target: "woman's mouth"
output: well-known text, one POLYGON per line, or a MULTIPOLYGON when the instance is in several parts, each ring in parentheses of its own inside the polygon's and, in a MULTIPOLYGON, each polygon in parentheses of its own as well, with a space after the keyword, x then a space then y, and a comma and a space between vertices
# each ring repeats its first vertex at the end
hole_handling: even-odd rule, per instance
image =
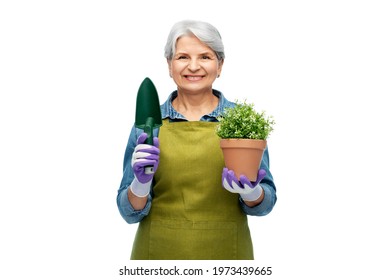
POLYGON ((185 78, 190 81, 198 81, 202 79, 203 77, 204 76, 199 76, 198 74, 197 76, 191 75, 184 75, 185 78))

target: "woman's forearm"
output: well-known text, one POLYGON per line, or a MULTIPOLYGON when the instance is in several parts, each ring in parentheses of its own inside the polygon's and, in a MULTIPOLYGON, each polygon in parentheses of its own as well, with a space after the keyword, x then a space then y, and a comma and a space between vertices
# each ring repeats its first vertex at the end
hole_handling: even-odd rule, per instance
POLYGON ((264 191, 263 191, 259 198, 257 200, 253 201, 247 201, 243 200, 245 204, 249 207, 253 207, 258 205, 263 201, 264 197, 264 191))
POLYGON ((148 198, 148 196, 143 197, 139 197, 135 195, 134 194, 131 190, 130 186, 128 189, 128 198, 131 205, 134 209, 135 210, 143 210, 146 205, 148 198))

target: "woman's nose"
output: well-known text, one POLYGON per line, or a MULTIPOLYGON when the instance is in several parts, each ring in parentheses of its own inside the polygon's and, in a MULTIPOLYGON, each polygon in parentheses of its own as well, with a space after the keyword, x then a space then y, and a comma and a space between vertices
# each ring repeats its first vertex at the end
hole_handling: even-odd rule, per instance
POLYGON ((191 71, 195 71, 199 70, 200 66, 198 61, 196 59, 192 59, 189 61, 188 68, 191 71))

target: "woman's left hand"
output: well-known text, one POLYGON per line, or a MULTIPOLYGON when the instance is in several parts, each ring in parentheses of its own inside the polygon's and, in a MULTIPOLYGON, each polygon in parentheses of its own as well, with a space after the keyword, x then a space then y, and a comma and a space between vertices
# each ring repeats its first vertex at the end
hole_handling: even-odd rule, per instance
POLYGON ((236 177, 233 171, 226 168, 224 168, 222 174, 222 184, 225 189, 230 192, 240 194, 243 200, 248 201, 255 201, 261 196, 263 192, 263 188, 261 187, 260 182, 266 175, 266 171, 261 168, 258 172, 257 179, 255 182, 251 182, 245 175, 241 175, 239 181, 236 177))

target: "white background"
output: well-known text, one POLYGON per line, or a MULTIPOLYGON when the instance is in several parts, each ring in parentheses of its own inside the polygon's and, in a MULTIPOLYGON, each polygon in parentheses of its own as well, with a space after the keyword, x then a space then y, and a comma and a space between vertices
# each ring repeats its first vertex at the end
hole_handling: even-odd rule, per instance
MULTIPOLYGON (((389 112, 390 71, 389 8, 384 1, 192 1, 2 1, 0 5, 0 120, 1 126, 0 151, 1 279, 126 279, 118 276, 118 270, 125 265, 132 266, 129 257, 136 225, 127 225, 120 216, 116 204, 116 194, 121 178, 123 155, 134 116, 136 94, 140 83, 147 75, 155 83, 162 103, 175 87, 169 76, 163 53, 166 38, 172 25, 181 19, 196 19, 208 21, 219 29, 225 44, 226 58, 222 75, 214 85, 231 100, 246 98, 273 116, 277 123, 269 141, 271 167, 278 190, 278 202, 270 216, 249 219, 257 258, 250 266, 273 266, 273 279, 389 279, 389 194, 388 163, 390 137, 388 132, 389 112)), ((196 264, 212 267, 212 263, 204 262, 196 264)))

